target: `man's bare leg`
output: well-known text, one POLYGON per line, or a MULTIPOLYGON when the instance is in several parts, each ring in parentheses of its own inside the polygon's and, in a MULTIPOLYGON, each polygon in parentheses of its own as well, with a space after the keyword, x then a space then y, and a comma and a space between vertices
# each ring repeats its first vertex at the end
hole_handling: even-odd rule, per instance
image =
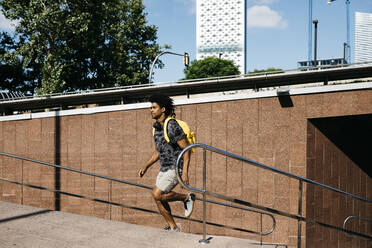
POLYGON ((177 201, 186 201, 188 199, 188 195, 172 191, 168 193, 165 193, 161 194, 161 200, 164 201, 170 202, 177 201))
POLYGON ((164 194, 164 192, 155 186, 153 191, 152 193, 155 201, 158 207, 159 211, 164 218, 168 224, 172 229, 176 229, 178 228, 171 214, 171 210, 169 205, 168 202, 177 201, 185 201, 188 197, 187 195, 174 192, 171 192, 164 194))

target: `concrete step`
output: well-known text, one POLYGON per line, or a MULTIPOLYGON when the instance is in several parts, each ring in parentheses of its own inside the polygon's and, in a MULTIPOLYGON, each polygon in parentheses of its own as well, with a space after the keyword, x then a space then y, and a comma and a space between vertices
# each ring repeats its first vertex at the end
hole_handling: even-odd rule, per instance
MULTIPOLYGON (((26 247, 50 248, 54 247, 63 248, 99 248, 108 247, 112 248, 121 247, 141 248, 148 247, 175 247, 179 248, 208 247, 238 247, 253 248, 260 247, 256 241, 229 237, 217 236, 208 236, 210 243, 206 245, 200 244, 198 241, 203 237, 194 234, 170 232, 155 228, 113 221, 92 217, 84 216, 62 212, 43 209, 0 201, 0 248, 9 248, 26 247)), ((275 247, 275 245, 266 245, 263 247, 275 247)))

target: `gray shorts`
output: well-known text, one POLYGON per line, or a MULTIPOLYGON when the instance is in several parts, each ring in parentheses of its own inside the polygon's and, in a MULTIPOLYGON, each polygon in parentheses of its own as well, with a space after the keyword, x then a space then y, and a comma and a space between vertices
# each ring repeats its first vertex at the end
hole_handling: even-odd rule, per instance
POLYGON ((171 169, 164 172, 162 172, 160 171, 157 177, 156 182, 156 187, 163 191, 165 193, 167 193, 173 190, 177 185, 179 183, 178 180, 175 169, 171 169))

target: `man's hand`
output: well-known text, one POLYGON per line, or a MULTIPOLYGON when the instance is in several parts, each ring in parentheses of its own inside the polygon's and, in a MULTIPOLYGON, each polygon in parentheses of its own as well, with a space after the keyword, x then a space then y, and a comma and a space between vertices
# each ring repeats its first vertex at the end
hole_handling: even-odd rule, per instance
POLYGON ((150 159, 145 165, 142 169, 139 170, 138 175, 139 177, 143 177, 148 169, 156 162, 157 162, 159 158, 159 154, 158 154, 157 150, 155 150, 152 155, 150 159))
POLYGON ((147 170, 147 167, 143 167, 145 168, 140 169, 138 173, 139 177, 143 177, 147 170))

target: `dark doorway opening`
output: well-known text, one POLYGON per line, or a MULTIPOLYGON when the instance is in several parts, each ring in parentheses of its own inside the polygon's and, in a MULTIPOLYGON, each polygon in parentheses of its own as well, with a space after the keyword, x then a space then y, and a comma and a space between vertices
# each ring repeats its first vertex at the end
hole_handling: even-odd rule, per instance
POLYGON ((333 117, 312 119, 308 120, 336 146, 343 152, 370 177, 372 177, 371 167, 372 165, 372 114, 368 114, 364 115, 358 115, 335 117, 333 117))

